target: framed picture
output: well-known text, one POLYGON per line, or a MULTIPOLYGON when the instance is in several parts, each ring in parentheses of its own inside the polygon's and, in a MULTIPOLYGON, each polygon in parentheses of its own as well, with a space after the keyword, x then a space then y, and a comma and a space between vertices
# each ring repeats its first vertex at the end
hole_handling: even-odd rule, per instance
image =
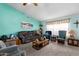
POLYGON ((30 29, 34 26, 32 24, 25 22, 21 22, 21 27, 24 29, 30 29))

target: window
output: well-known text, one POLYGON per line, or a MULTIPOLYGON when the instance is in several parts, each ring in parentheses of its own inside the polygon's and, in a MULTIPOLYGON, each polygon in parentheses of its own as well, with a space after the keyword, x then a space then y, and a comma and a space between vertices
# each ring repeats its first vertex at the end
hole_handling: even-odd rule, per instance
POLYGON ((66 30, 68 35, 68 23, 60 23, 58 24, 52 24, 46 25, 47 29, 48 30, 52 31, 52 35, 58 35, 58 31, 61 30, 66 30))

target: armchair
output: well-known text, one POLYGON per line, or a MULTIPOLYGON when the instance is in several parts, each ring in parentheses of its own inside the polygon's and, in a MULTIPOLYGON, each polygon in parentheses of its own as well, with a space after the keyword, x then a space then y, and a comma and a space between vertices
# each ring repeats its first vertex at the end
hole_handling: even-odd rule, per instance
POLYGON ((44 35, 47 39, 51 40, 52 32, 50 31, 46 31, 44 35))
POLYGON ((57 38, 57 42, 60 43, 64 44, 65 43, 66 35, 66 31, 62 30, 60 31, 59 32, 59 37, 57 38))

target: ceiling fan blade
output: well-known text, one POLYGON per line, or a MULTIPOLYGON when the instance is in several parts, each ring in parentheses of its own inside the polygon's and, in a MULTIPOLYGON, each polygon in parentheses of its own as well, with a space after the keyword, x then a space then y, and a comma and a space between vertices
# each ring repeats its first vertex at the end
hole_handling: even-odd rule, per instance
POLYGON ((38 6, 38 4, 36 3, 32 3, 36 6, 38 6))
MULTIPOLYGON (((33 3, 34 6, 38 6, 38 4, 37 3, 33 3)), ((25 6, 29 3, 23 3, 23 6, 25 6)))
POLYGON ((27 3, 23 3, 23 6, 27 5, 27 3))

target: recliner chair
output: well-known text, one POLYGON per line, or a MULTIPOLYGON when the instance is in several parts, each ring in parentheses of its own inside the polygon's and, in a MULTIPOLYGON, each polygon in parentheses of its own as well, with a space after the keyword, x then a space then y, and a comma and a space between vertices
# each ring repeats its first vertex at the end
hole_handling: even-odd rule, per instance
POLYGON ((47 39, 51 40, 52 32, 53 31, 46 31, 44 35, 47 39))
POLYGON ((59 37, 57 38, 57 42, 60 43, 64 44, 65 43, 66 35, 66 31, 62 30, 60 30, 59 33, 59 37))

